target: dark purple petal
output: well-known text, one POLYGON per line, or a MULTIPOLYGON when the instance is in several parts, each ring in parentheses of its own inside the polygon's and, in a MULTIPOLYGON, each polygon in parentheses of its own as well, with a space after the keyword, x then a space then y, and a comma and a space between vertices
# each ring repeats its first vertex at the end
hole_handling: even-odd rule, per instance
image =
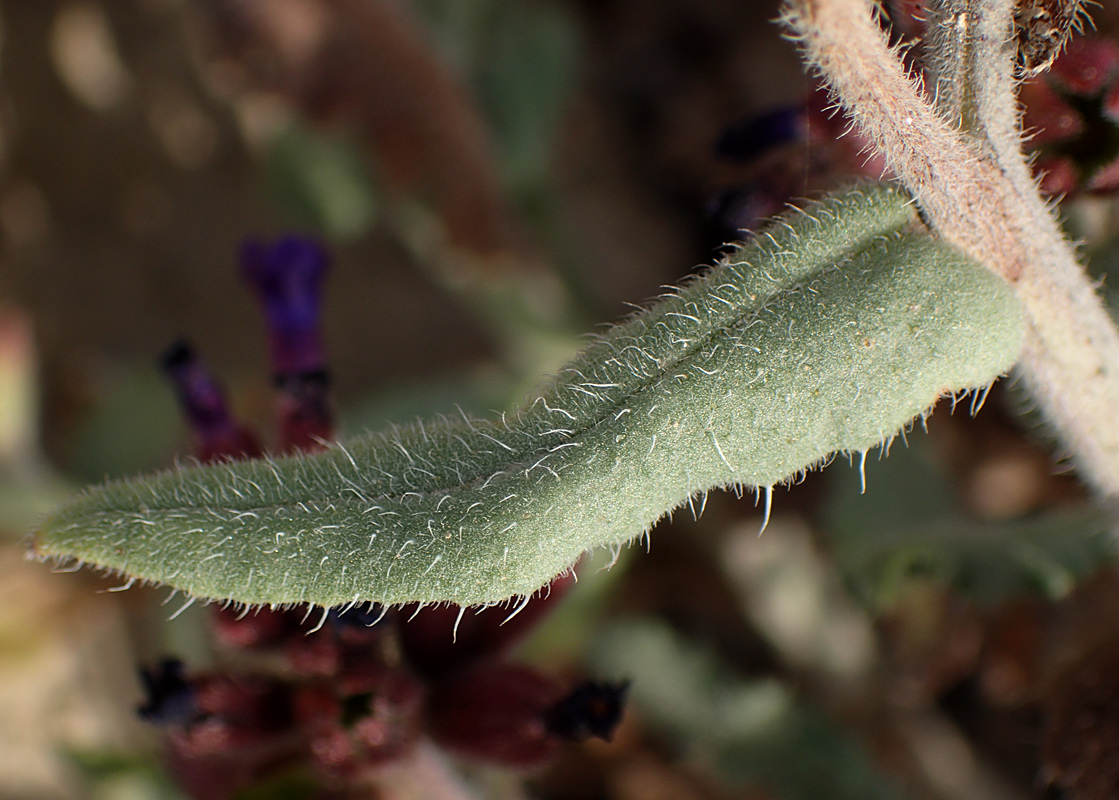
POLYGON ((327 621, 340 635, 352 630, 360 632, 367 631, 385 620, 389 612, 385 607, 378 604, 371 603, 364 607, 342 608, 333 608, 328 613, 327 621))
POLYGON ((227 800, 266 777, 290 766, 303 756, 305 742, 294 724, 289 688, 281 681, 239 673, 194 675, 190 681, 195 693, 196 717, 185 725, 170 725, 166 745, 169 772, 188 796, 208 800, 227 800))
POLYGON ((1086 122, 1082 114, 1070 102, 1055 91, 1049 80, 1036 79, 1023 83, 1020 92, 1020 101, 1024 107, 1023 126, 1031 134, 1027 145, 1034 150, 1044 147, 1063 143, 1082 135, 1086 127, 1086 122))
POLYGON ((323 283, 329 267, 329 258, 323 247, 311 239, 289 236, 270 244, 256 240, 245 242, 241 255, 242 273, 262 302, 268 327, 273 371, 277 376, 286 376, 325 370, 325 361, 320 332, 320 305, 323 283))
POLYGON ((726 239, 742 238, 744 234, 754 230, 763 222, 781 212, 786 206, 787 198, 756 184, 749 184, 727 189, 708 201, 706 210, 709 217, 718 227, 721 238, 726 239))
POLYGON ((426 689, 419 681, 405 671, 377 662, 361 674, 352 674, 340 680, 310 682, 298 688, 295 697, 295 714, 307 736, 312 766, 330 782, 359 782, 364 774, 374 774, 379 767, 403 758, 420 738, 424 721, 426 689))
POLYGON ((193 436, 195 453, 202 462, 209 462, 224 459, 257 457, 261 454, 261 448, 255 436, 236 422, 230 413, 221 389, 188 342, 180 341, 172 345, 160 358, 163 370, 174 384, 179 401, 193 436))
POLYGON ((1099 168, 1090 178, 1086 187, 1089 192, 1098 195, 1112 195, 1119 191, 1119 157, 1099 168))
POLYGON ((463 672, 455 672, 437 684, 429 705, 428 732, 437 743, 461 756, 508 767, 531 768, 545 763, 555 755, 563 740, 549 731, 545 721, 546 713, 562 695, 563 689, 553 678, 528 666, 509 664, 486 664, 463 672))
POLYGON ((1051 79, 1064 91, 1076 96, 1085 97, 1098 95, 1110 85, 1119 71, 1119 44, 1102 37, 1095 36, 1072 39, 1063 54, 1055 60, 1050 70, 1051 79))

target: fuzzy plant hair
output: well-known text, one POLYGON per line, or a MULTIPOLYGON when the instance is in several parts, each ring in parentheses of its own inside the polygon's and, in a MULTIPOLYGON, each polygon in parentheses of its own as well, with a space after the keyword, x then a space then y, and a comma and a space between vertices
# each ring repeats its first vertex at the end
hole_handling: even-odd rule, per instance
POLYGON ((315 454, 182 469, 93 488, 52 514, 38 530, 33 547, 44 558, 97 565, 139 580, 168 584, 196 597, 253 605, 448 602, 466 606, 527 597, 596 546, 618 548, 646 534, 662 515, 716 487, 762 494, 839 454, 857 455, 886 442, 944 395, 984 386, 1012 367, 1087 484, 1103 499, 1119 495, 1119 334, 1037 187, 1022 149, 1015 80, 1042 68, 1065 42, 1083 7, 1081 0, 929 0, 926 77, 912 75, 878 23, 872 0, 786 0, 783 22, 837 101, 889 165, 902 187, 862 186, 788 215, 701 276, 603 334, 517 411, 489 420, 454 417, 383 431, 315 454))
POLYGON ((1022 42, 1032 42, 1042 33, 1063 45, 1068 33, 1040 29, 1036 15, 1022 16, 1025 8, 1056 11, 1066 26, 1078 25, 1083 5, 1079 0, 1048 0, 1044 4, 1011 0, 929 0, 928 89, 906 68, 875 19, 872 0, 787 0, 784 22, 838 102, 871 141, 915 200, 923 217, 939 235, 1013 283, 1025 313, 1025 339, 1016 374, 1081 477, 1100 497, 1119 498, 1119 332, 1061 229, 1055 209, 1042 199, 1021 146, 1023 137, 1016 97, 1016 74, 1022 42))
POLYGON ((595 547, 620 547, 646 534, 659 518, 697 495, 720 486, 763 493, 838 454, 860 454, 887 441, 946 394, 988 385, 1015 362, 1022 342, 1022 314, 1007 281, 924 229, 907 194, 882 185, 856 188, 788 215, 705 273, 599 337, 519 410, 494 419, 446 418, 378 432, 315 454, 191 467, 95 487, 49 516, 33 543, 41 556, 90 563, 139 579, 173 586, 192 596, 251 605, 452 602, 466 607, 528 596, 595 547))

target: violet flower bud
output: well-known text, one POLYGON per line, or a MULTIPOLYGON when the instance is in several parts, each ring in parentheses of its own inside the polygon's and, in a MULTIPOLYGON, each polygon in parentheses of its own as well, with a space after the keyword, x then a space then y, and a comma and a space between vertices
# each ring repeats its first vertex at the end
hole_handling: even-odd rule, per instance
POLYGON ((225 459, 254 458, 262 454, 260 443, 251 431, 237 423, 230 413, 223 392, 188 342, 180 340, 166 350, 161 359, 163 370, 175 386, 176 392, 193 437, 195 454, 204 463, 225 459))
POLYGON ((253 288, 262 304, 267 323, 273 372, 278 392, 279 451, 316 450, 333 435, 333 417, 330 400, 330 386, 320 328, 320 305, 323 282, 329 267, 328 255, 319 244, 309 239, 289 235, 272 244, 249 240, 243 247, 241 261, 243 275, 253 288))
POLYGON ((290 375, 276 374, 277 402, 279 437, 278 447, 281 452, 288 453, 295 451, 313 451, 321 449, 324 443, 332 438, 334 429, 329 376, 325 369, 290 375))
POLYGON ((320 305, 323 282, 329 267, 329 259, 322 246, 307 238, 287 236, 269 245, 256 239, 248 241, 242 246, 241 263, 242 275, 255 291, 263 306, 268 329, 273 372, 279 378, 324 371, 326 365, 320 333, 320 305))

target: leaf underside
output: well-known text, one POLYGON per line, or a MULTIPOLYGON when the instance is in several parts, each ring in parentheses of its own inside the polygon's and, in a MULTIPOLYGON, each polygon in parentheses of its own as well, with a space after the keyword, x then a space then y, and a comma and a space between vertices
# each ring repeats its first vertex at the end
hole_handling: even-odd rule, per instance
POLYGON ((569 567, 589 548, 626 544, 693 495, 718 487, 771 488, 835 454, 864 451, 887 440, 946 393, 987 385, 1014 363, 1021 341, 1020 311, 1009 285, 938 240, 916 231, 912 206, 897 190, 878 186, 853 190, 796 212, 704 274, 598 338, 520 410, 495 419, 444 418, 374 433, 317 454, 185 468, 92 488, 47 518, 33 544, 40 556, 86 562, 199 596, 254 605, 441 602, 475 606, 529 594, 569 567))

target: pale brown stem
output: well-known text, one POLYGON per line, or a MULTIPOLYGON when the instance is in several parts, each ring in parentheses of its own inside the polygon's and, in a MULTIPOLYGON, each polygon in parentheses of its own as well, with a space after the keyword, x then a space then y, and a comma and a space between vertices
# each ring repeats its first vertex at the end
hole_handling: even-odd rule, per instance
POLYGON ((895 174, 914 195, 930 224, 945 238, 1008 279, 1016 280, 1023 268, 1024 254, 1012 216, 1006 213, 1005 183, 990 160, 983 158, 980 149, 943 120, 926 99, 873 20, 871 0, 791 0, 785 19, 801 42, 811 64, 818 69, 832 91, 864 133, 876 145, 895 174))

